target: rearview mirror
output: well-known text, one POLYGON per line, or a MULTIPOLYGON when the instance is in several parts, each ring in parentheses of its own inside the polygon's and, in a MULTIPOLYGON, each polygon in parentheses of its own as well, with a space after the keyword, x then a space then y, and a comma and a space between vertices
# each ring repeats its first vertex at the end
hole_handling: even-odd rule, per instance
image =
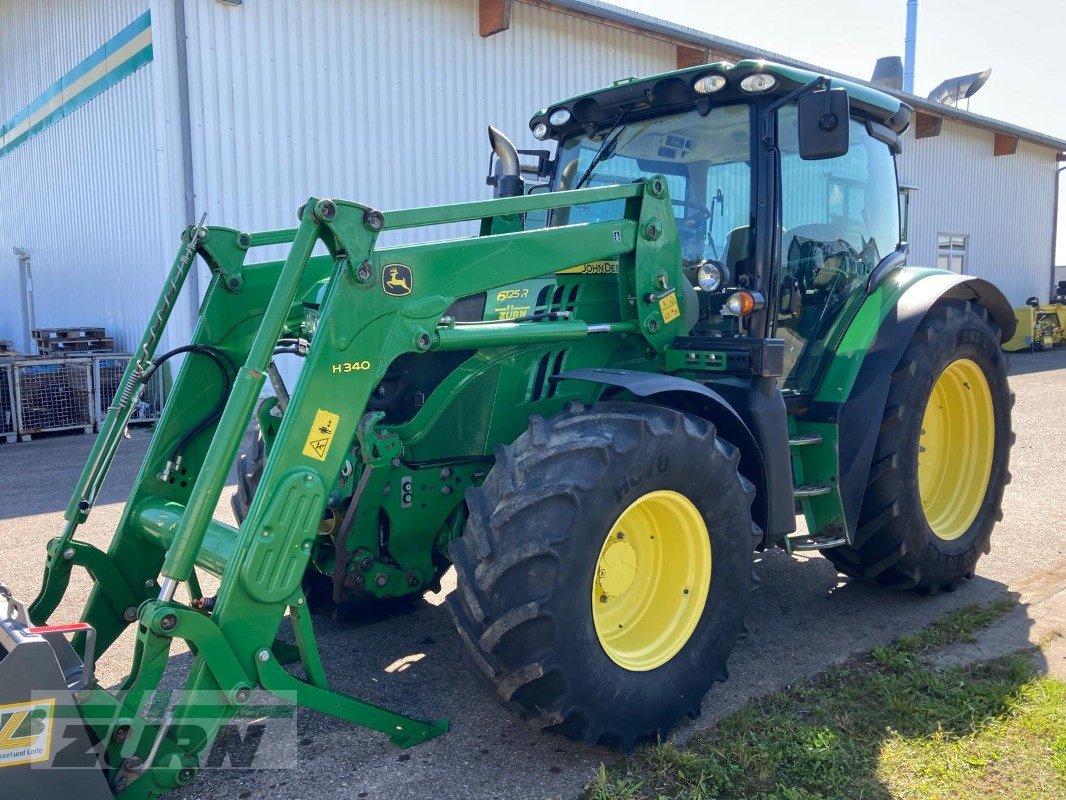
POLYGON ((801 96, 798 101, 798 141, 800 158, 804 160, 819 160, 833 158, 847 154, 849 147, 849 99, 845 89, 838 88, 812 92, 801 96))

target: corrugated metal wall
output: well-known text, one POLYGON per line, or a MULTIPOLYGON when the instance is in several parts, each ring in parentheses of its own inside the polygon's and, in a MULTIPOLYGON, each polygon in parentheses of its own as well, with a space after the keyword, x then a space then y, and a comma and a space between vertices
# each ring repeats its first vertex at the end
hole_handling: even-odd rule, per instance
POLYGON ((1057 167, 1054 151, 1020 141, 1016 154, 993 157, 993 133, 945 120, 940 136, 915 140, 912 132, 906 135, 898 166, 901 183, 919 187, 911 192, 909 240, 911 246, 909 264, 936 267, 938 233, 968 235, 965 272, 990 280, 1003 291, 1014 306, 1022 305, 1028 296, 1047 297, 1050 280, 1055 171, 1057 167))
MULTIPOLYGON (((675 66, 675 46, 662 41, 523 3, 514 3, 511 30, 486 39, 478 37, 478 0, 258 0, 235 6, 208 0, 185 0, 195 204, 212 222, 251 230, 294 225, 296 209, 310 194, 355 199, 384 209, 479 199, 490 195, 483 182, 489 158, 485 129, 491 122, 514 136, 518 146, 537 147, 526 126, 531 113, 548 103, 625 76, 665 71, 675 66)), ((155 60, 0 160, 0 266, 0 336, 17 335, 22 324, 12 246, 26 247, 33 259, 38 325, 94 324, 107 326, 126 348, 132 344, 152 306, 185 218, 173 0, 36 0, 32 3, 0 0, 0 121, 7 119, 146 8, 151 8, 155 60)), ((918 187, 911 205, 912 263, 935 263, 937 232, 967 233, 970 237, 970 269, 1004 287, 1013 303, 1046 291, 1051 233, 1053 152, 1022 143, 1016 156, 991 157, 991 134, 945 121, 942 137, 908 142, 900 176, 918 187)), ((171 336, 174 342, 187 337, 195 292, 191 291, 171 336)), ((456 227, 413 235, 455 235, 456 227)))
POLYGON ((483 199, 492 195, 484 183, 489 157, 486 128, 491 123, 512 135, 519 147, 537 147, 527 128, 528 118, 546 104, 629 75, 650 74, 675 67, 675 49, 667 43, 515 2, 510 30, 483 40, 478 34, 478 0, 301 0, 258 0, 238 6, 189 1, 188 10, 190 81, 197 201, 213 222, 249 229, 294 226, 296 209, 309 195, 352 199, 384 209, 483 199))
MULTIPOLYGON (((23 326, 12 246, 23 247, 32 258, 37 327, 104 325, 123 348, 135 344, 160 288, 161 270, 173 256, 161 241, 160 222, 164 213, 164 186, 157 168, 157 137, 152 64, 148 64, 0 159, 0 264, 0 337, 18 339, 24 351, 33 351, 21 337, 23 326)), ((115 0, 71 3, 64 0, 1 0, 0 7, 0 121, 10 119, 47 88, 147 9, 146 0, 115 0)))

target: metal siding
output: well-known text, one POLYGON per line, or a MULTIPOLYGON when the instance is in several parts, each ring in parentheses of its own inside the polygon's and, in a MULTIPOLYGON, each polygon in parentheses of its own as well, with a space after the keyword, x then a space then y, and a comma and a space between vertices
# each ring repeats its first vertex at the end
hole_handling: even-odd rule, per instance
MULTIPOLYGON (((357 3, 346 0, 261 0, 237 6, 191 1, 187 7, 194 158, 198 201, 213 222, 252 230, 294 226, 296 208, 310 196, 347 198, 385 209, 485 199, 490 191, 484 184, 489 155, 486 127, 492 123, 512 136, 519 147, 543 146, 528 133, 528 118, 547 103, 627 76, 658 72, 674 67, 675 47, 654 39, 516 2, 510 30, 483 40, 478 34, 478 0, 366 0, 357 3)), ((455 235, 469 228, 452 225, 441 230, 408 233, 422 238, 455 235)))
POLYGON ((1022 141, 1015 155, 993 157, 993 133, 945 120, 940 136, 915 140, 912 132, 907 134, 898 164, 901 183, 919 187, 911 195, 909 239, 911 247, 909 264, 936 267, 938 233, 967 234, 966 272, 987 279, 1001 289, 1014 306, 1022 305, 1028 296, 1047 297, 1051 263, 1055 171, 1057 166, 1055 151, 1022 141))
MULTIPOLYGON (((121 348, 133 347, 152 308, 164 270, 171 257, 161 242, 160 227, 164 212, 161 182, 157 167, 156 111, 153 100, 153 66, 151 62, 0 159, 0 262, 9 265, 13 246, 26 248, 32 259, 37 327, 88 325, 105 326, 121 348)), ((145 0, 69 3, 62 0, 40 0, 33 3, 2 1, 0 35, 0 116, 7 120, 33 100, 38 94, 147 9, 145 0)), ((0 294, 10 299, 0 306, 0 337, 19 339, 25 351, 15 269, 2 269, 0 294)))

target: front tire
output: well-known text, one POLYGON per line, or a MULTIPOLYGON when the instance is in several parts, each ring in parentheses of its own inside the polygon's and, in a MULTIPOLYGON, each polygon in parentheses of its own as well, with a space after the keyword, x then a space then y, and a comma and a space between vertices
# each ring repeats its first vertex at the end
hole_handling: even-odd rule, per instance
POLYGON ((497 461, 482 487, 468 491, 469 518, 465 535, 451 544, 458 586, 447 601, 463 643, 465 660, 488 690, 532 725, 582 742, 628 749, 641 740, 662 736, 684 715, 696 716, 709 686, 726 678, 726 661, 741 631, 753 582, 752 552, 761 534, 750 519, 754 488, 738 474, 739 451, 718 437, 709 422, 666 408, 627 403, 602 403, 588 408, 576 403, 552 419, 531 418, 529 430, 511 446, 497 448, 497 461))
POLYGON ((998 333, 984 307, 959 300, 948 300, 935 305, 923 320, 894 372, 853 545, 822 551, 842 573, 890 588, 913 589, 929 593, 952 589, 961 579, 972 576, 979 557, 989 551, 992 528, 1002 518, 1001 501, 1009 477, 1008 460, 1012 442, 1010 412, 1013 402, 998 333))

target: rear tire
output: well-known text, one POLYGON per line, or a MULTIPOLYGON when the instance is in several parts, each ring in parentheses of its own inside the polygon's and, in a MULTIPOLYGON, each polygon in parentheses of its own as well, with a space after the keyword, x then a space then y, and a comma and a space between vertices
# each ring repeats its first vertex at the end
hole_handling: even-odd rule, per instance
MULTIPOLYGON (((1001 350, 999 333, 983 307, 958 300, 948 300, 935 305, 923 320, 894 371, 853 545, 826 550, 822 553, 844 574, 893 589, 914 589, 928 593, 953 589, 961 579, 971 577, 980 556, 989 551, 992 528, 1002 518, 1001 501, 1010 476, 1008 464, 1013 437, 1009 419, 1014 396, 1008 386, 1006 363, 1001 350), (943 469, 939 484, 928 478, 939 452, 970 446, 989 436, 988 446, 966 450, 968 469, 943 469), (952 413, 937 410, 950 390, 959 400, 952 413), (987 384, 988 408, 981 405, 985 391, 980 378, 987 384), (929 429, 939 419, 941 433, 929 429), (983 495, 977 482, 986 479, 983 495)), ((950 457, 944 464, 953 467, 950 457)))
POLYGON ((743 626, 753 581, 752 552, 761 535, 750 519, 754 488, 738 473, 739 453, 707 421, 665 408, 628 403, 602 403, 588 408, 576 403, 551 419, 531 417, 529 430, 510 447, 497 447, 496 463, 481 488, 468 490, 469 518, 464 536, 452 543, 451 554, 457 573, 457 589, 447 600, 462 641, 464 658, 484 687, 532 725, 584 743, 628 749, 643 740, 663 736, 683 715, 697 716, 703 696, 714 682, 726 680, 726 662, 743 626), (639 585, 654 601, 625 621, 646 635, 634 642, 612 640, 614 621, 604 622, 639 585), (622 521, 631 533, 631 568, 641 578, 605 579, 606 555, 620 535, 622 521), (701 541, 707 553, 705 572, 676 570, 675 541, 689 542, 699 550, 701 541), (649 520, 643 535, 631 509, 644 508, 649 520), (661 533, 655 551, 644 549, 649 531, 661 533), (689 579, 699 573, 710 577, 706 585, 689 579), (656 605, 669 588, 664 612, 656 605), (667 503, 661 513, 645 503, 667 503), (670 516, 672 508, 695 516, 670 516), (692 592, 693 599, 669 600, 692 592))

